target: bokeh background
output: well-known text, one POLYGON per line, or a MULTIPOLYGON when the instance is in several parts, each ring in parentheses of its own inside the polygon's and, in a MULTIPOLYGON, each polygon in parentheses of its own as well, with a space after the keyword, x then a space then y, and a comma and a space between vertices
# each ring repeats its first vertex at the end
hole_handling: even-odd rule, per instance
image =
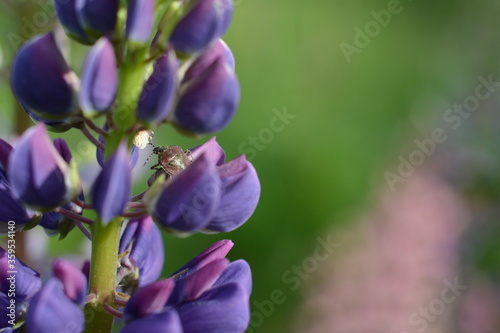
MULTIPOLYGON (((363 332, 498 332, 500 251, 497 201, 500 193, 500 87, 491 84, 491 95, 465 116, 447 110, 475 95, 479 77, 500 82, 500 2, 491 0, 394 1, 280 0, 237 0, 234 21, 225 39, 235 54, 243 99, 233 122, 216 136, 230 158, 246 152, 259 173, 262 186, 261 202, 250 222, 228 235, 197 235, 181 240, 165 235, 167 265, 165 276, 217 239, 231 238, 236 245, 230 254, 231 259, 245 258, 252 266, 254 281, 251 332, 325 332, 340 333, 363 332), (416 143, 431 139, 434 129, 442 129, 447 137, 406 176, 393 183, 387 181, 388 171, 397 174, 401 161, 420 149, 416 143), (418 314, 419 308, 439 304, 440 291, 456 279, 468 287, 441 311, 435 308, 432 320, 418 314), (323 261, 312 262, 314 251, 322 242, 317 239, 334 241, 339 247, 323 261), (374 13, 397 7, 388 23, 376 29, 374 13), (271 130, 277 114, 289 114, 281 131, 271 130), (359 42, 356 51, 347 58, 340 45, 354 45, 359 42), (368 23, 374 29, 364 41, 357 31, 364 31, 368 23), (298 278, 297 289, 283 276, 298 278), (306 274, 293 270, 308 262, 306 274), (460 116, 460 124, 451 121, 445 116, 460 116), (258 146, 251 148, 254 136, 258 146)), ((50 0, 0 0, 0 45, 2 53, 0 91, 0 136, 14 137, 18 110, 8 84, 9 66, 14 52, 28 36, 54 29, 50 0)), ((41 242, 31 236, 30 246, 47 247, 48 255, 79 254, 84 247, 77 231, 64 241, 41 242)), ((155 134, 157 145, 176 144, 188 148, 207 140, 188 139, 167 128, 155 134)), ((68 43, 67 50, 78 73, 86 49, 68 43)), ((92 164, 93 152, 80 146, 81 159, 92 164)), ((84 138, 77 135, 64 136, 76 147, 84 138)), ((143 188, 147 174, 138 179, 137 188, 143 188)))

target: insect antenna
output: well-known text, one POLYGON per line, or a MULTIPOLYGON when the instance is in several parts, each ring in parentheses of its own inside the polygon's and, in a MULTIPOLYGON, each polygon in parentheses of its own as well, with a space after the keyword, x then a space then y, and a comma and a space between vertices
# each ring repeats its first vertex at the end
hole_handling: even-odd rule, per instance
MULTIPOLYGON (((144 163, 143 166, 147 166, 145 165, 147 164, 154 153, 154 150, 153 150, 144 163)), ((147 143, 152 146, 154 148, 156 148, 156 146, 151 142, 147 143)))

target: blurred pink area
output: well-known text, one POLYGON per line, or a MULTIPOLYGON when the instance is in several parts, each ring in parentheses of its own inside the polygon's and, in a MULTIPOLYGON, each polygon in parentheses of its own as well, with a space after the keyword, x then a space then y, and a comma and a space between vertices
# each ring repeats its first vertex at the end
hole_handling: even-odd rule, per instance
MULTIPOLYGON (((318 273, 316 284, 310 284, 306 303, 298 319, 297 332, 318 333, 405 333, 422 332, 433 333, 456 332, 455 313, 469 289, 458 291, 447 290, 450 284, 466 284, 461 280, 458 268, 458 243, 469 217, 462 200, 447 183, 428 169, 421 167, 392 193, 386 185, 375 203, 375 208, 356 223, 354 228, 340 233, 337 229, 331 232, 342 245, 330 261, 323 264, 318 273), (421 313, 427 308, 427 315, 421 313)), ((482 313, 481 308, 474 305, 482 295, 471 296, 470 313, 474 317, 474 311, 482 313)), ((491 332, 471 328, 463 331, 468 333, 491 332)))

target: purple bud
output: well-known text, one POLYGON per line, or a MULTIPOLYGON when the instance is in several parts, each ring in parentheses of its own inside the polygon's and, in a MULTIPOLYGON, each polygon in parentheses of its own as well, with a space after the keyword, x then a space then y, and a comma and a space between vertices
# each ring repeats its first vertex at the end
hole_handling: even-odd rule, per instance
POLYGON ((221 332, 244 333, 249 323, 250 312, 249 301, 249 296, 242 285, 235 283, 228 283, 212 289, 203 294, 204 295, 195 302, 189 302, 178 309, 184 332, 197 332, 212 333, 221 332))
POLYGON ((5 141, 1 139, 0 140, 0 166, 3 170, 7 171, 8 163, 10 154, 13 149, 11 145, 5 141))
POLYGON ((121 214, 125 209, 129 199, 131 188, 131 174, 129 166, 129 161, 126 143, 122 142, 118 148, 109 159, 95 180, 91 190, 92 200, 95 209, 99 215, 102 223, 107 224, 113 219, 121 214))
POLYGON ((229 263, 229 259, 223 258, 213 261, 191 274, 184 274, 179 277, 175 277, 176 287, 168 301, 167 305, 174 307, 182 303, 194 301, 198 299, 203 293, 210 289, 220 276, 229 263))
POLYGON ((176 74, 179 64, 178 60, 173 49, 169 48, 165 54, 160 58, 156 62, 153 73, 148 79, 143 88, 138 105, 137 112, 137 118, 144 123, 157 125, 165 120, 171 108, 174 98, 176 87, 176 74))
POLYGON ((84 316, 82 311, 78 305, 74 303, 65 295, 60 281, 54 278, 50 278, 39 293, 34 296, 30 302, 30 305, 26 315, 26 324, 27 330, 31 333, 44 333, 65 332, 69 331, 74 332, 79 332, 83 331, 84 323, 84 316))
POLYGON ((75 93, 76 77, 66 63, 56 44, 54 36, 51 32, 45 35, 36 37, 27 42, 17 53, 12 66, 11 82, 14 93, 21 103, 37 114, 52 120, 61 120, 67 118, 68 116, 79 112, 75 93))
POLYGON ((255 210, 259 200, 261 191, 260 184, 257 174, 252 164, 246 160, 245 155, 241 156, 233 160, 218 167, 218 171, 221 178, 222 193, 219 206, 211 222, 205 229, 218 232, 229 232, 239 227, 249 219, 255 210))
POLYGON ((173 290, 175 285, 174 279, 166 279, 148 285, 139 289, 136 293, 133 294, 125 309, 125 320, 127 321, 131 319, 146 317, 154 313, 159 312, 163 309, 173 290))
POLYGON ((179 276, 188 275, 193 273, 214 261, 221 259, 226 257, 226 256, 234 245, 234 243, 230 240, 222 240, 215 243, 209 247, 199 254, 185 265, 175 272, 174 272, 173 276, 179 276))
POLYGON ((188 69, 185 74, 182 82, 184 83, 200 75, 211 65, 219 58, 222 57, 227 65, 231 68, 234 73, 235 66, 235 61, 232 52, 227 45, 223 40, 220 39, 216 42, 199 56, 188 69))
POLYGON ((148 317, 141 319, 134 320, 127 324, 125 326, 120 332, 121 333, 153 332, 178 333, 186 332, 188 331, 183 331, 179 316, 175 309, 171 309, 158 313, 154 314, 148 317))
POLYGON ((54 0, 54 7, 58 18, 64 28, 67 35, 77 41, 84 44, 91 44, 95 41, 87 35, 84 31, 78 19, 76 9, 76 0, 54 0))
MULTIPOLYGON (((134 145, 133 144, 131 149, 130 156, 130 169, 132 170, 138 162, 139 154, 138 148, 134 145)), ((99 165, 103 168, 105 164, 105 160, 104 151, 98 148, 97 150, 96 148, 96 158, 99 165)), ((102 135, 99 135, 98 140, 103 144, 105 144, 105 141, 102 135)), ((105 123, 102 129, 106 132, 108 132, 109 128, 107 124, 108 123, 105 123)))
POLYGON ((154 20, 155 0, 131 0, 129 3, 127 16, 126 33, 128 41, 134 43, 144 44, 148 42, 151 36, 154 20))
POLYGON ((164 260, 164 250, 162 238, 159 230, 152 220, 148 215, 144 217, 130 220, 127 225, 122 235, 120 242, 119 252, 123 253, 128 249, 130 252, 127 258, 132 266, 139 268, 139 286, 143 286, 151 283, 157 280, 160 276, 163 268, 164 260))
POLYGON ((91 115, 95 113, 104 112, 109 110, 113 103, 117 92, 118 84, 118 78, 116 60, 114 50, 112 44, 105 36, 94 45, 88 54, 84 65, 82 77, 82 84, 79 99, 80 105, 84 113, 91 115))
POLYGON ((148 200, 147 204, 153 218, 168 230, 184 233, 191 233, 199 230, 205 227, 209 222, 219 204, 220 194, 220 180, 216 172, 214 164, 203 155, 202 155, 179 174, 175 176, 172 180, 164 184, 162 189, 158 195, 151 200, 148 200))
POLYGON ((26 206, 36 210, 44 211, 52 209, 65 203, 77 196, 80 191, 80 182, 75 170, 68 165, 61 156, 52 143, 42 123, 35 127, 28 129, 21 137, 9 160, 8 175, 14 195, 22 201, 26 206))
POLYGON ((62 284, 66 295, 69 299, 78 304, 82 304, 85 298, 87 290, 87 282, 86 278, 82 272, 78 269, 73 266, 70 262, 62 259, 55 259, 52 266, 54 275, 62 284))
POLYGON ((76 0, 76 10, 78 19, 87 34, 93 37, 99 38, 99 37, 110 34, 114 31, 116 25, 119 2, 118 0, 76 0))
POLYGON ((212 133, 221 130, 227 125, 234 115, 239 103, 240 93, 240 89, 238 81, 231 69, 225 62, 223 58, 219 57, 213 64, 200 75, 186 83, 181 89, 180 97, 174 113, 174 122, 177 127, 184 131, 198 135, 202 135, 212 133))
POLYGON ((177 25, 174 30, 170 39, 176 50, 188 54, 200 52, 224 34, 229 26, 232 17, 233 11, 232 1, 224 0, 200 0, 194 6, 177 25))
POLYGON ((214 284, 214 287, 229 283, 237 283, 243 286, 249 296, 252 290, 252 279, 250 267, 248 263, 244 260, 236 260, 238 261, 231 262, 217 280, 214 284))
POLYGON ((21 201, 13 197, 11 187, 7 179, 5 171, 0 168, 0 202, 3 202, 0 206, 0 234, 7 234, 9 229, 8 221, 16 221, 15 230, 20 230, 26 224, 40 217, 35 213, 25 208, 21 201))
POLYGON ((34 122, 41 122, 45 124, 48 130, 52 132, 59 133, 65 132, 72 128, 77 124, 81 122, 81 118, 80 115, 73 115, 59 121, 56 121, 41 117, 30 110, 30 108, 25 105, 22 101, 18 101, 27 114, 31 117, 34 122))
POLYGON ((72 155, 68 145, 67 144, 64 139, 58 138, 54 140, 54 146, 55 148, 66 163, 70 164, 72 157, 72 155))
POLYGON ((212 138, 202 145, 192 148, 191 151, 195 160, 203 154, 213 162, 217 166, 222 165, 225 161, 225 152, 216 140, 216 137, 212 137, 212 138))

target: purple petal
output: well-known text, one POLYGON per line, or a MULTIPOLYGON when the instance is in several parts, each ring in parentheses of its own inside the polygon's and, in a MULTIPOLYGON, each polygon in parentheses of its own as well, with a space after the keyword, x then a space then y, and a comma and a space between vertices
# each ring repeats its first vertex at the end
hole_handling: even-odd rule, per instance
POLYGON ((173 289, 174 289, 175 283, 173 279, 166 279, 148 285, 139 289, 136 293, 134 293, 128 302, 125 309, 125 320, 128 321, 137 318, 141 318, 149 316, 154 313, 161 311, 164 307, 171 294, 173 289))
POLYGON ((127 225, 121 238, 120 243, 119 252, 122 253, 132 244, 131 251, 129 257, 132 264, 139 268, 139 286, 143 286, 151 283, 157 280, 161 274, 164 262, 164 250, 162 238, 159 230, 154 223, 149 215, 145 217, 131 220, 127 225))
POLYGON ((176 86, 176 74, 179 64, 178 60, 173 49, 170 48, 155 64, 153 73, 148 79, 143 88, 138 105, 137 112, 137 118, 141 121, 148 124, 158 124, 165 120, 170 110, 173 103, 176 86))
POLYGON ((107 224, 114 218, 118 216, 124 211, 129 199, 131 188, 131 174, 129 166, 129 162, 126 144, 122 143, 106 164, 94 182, 91 192, 93 204, 101 219, 102 223, 107 224))
POLYGON ((11 151, 13 150, 12 146, 4 140, 0 139, 0 167, 4 169, 3 170, 7 171, 8 163, 11 151))
POLYGON ((119 5, 119 0, 76 0, 76 10, 78 19, 81 23, 87 34, 91 35, 93 37, 98 37, 112 33, 115 28, 117 20, 117 16, 119 5))
POLYGON ((2 248, 0 248, 0 291, 5 294, 7 294, 10 287, 10 280, 6 280, 13 275, 15 275, 15 284, 16 288, 15 299, 20 302, 23 302, 30 299, 33 295, 39 291, 41 287, 40 275, 35 271, 16 258, 14 258, 15 264, 11 266, 8 260, 13 258, 9 258, 9 254, 2 248), (15 270, 18 273, 8 273, 15 270))
POLYGON ((182 272, 181 276, 188 275, 193 273, 207 265, 212 262, 226 257, 226 256, 234 245, 234 243, 230 240, 222 240, 213 244, 199 254, 185 265, 171 275, 178 275, 182 272))
POLYGON ((245 332, 249 322, 250 311, 249 306, 249 296, 241 285, 233 283, 229 283, 213 289, 205 293, 201 299, 184 305, 178 309, 183 326, 184 332, 195 333, 217 333, 222 332, 241 333, 245 332))
POLYGON ((87 282, 86 278, 82 272, 78 269, 73 266, 70 262, 62 259, 55 259, 52 266, 54 275, 63 285, 66 296, 74 302, 78 304, 82 304, 85 298, 87 290, 87 282))
POLYGON ((223 129, 233 117, 239 104, 240 94, 240 89, 238 81, 231 69, 225 62, 223 58, 219 57, 203 74, 192 80, 187 83, 182 92, 174 113, 174 122, 176 126, 183 130, 194 134, 201 135, 212 133, 223 129))
POLYGON ((126 31, 127 38, 129 42, 134 42, 143 44, 148 42, 151 36, 154 20, 155 0, 132 0, 129 2, 127 18, 126 31))
POLYGON ((165 187, 156 199, 152 203, 153 215, 154 219, 166 228, 183 232, 193 232, 204 228, 210 220, 219 204, 220 190, 220 180, 215 170, 215 165, 203 155, 202 155, 185 169, 185 170, 172 179, 165 187))
POLYGON ((244 288, 249 296, 252 290, 252 281, 251 270, 249 264, 244 260, 236 260, 238 261, 231 262, 223 272, 214 284, 214 287, 229 283, 237 283, 244 287, 244 288))
POLYGON ((82 332, 84 325, 84 316, 82 310, 65 295, 61 284, 56 278, 50 278, 40 292, 34 296, 30 302, 29 310, 26 315, 26 327, 30 333, 43 333, 66 332, 82 332))
POLYGON ((220 204, 215 214, 215 216, 206 228, 211 231, 224 232, 232 231, 240 226, 248 220, 256 209, 260 196, 260 182, 256 172, 251 163, 247 161, 244 155, 243 155, 223 165, 218 167, 222 183, 222 192, 220 204))
POLYGON ((121 333, 155 332, 162 333, 184 333, 179 316, 176 310, 172 309, 159 313, 155 314, 145 318, 134 320, 127 324, 125 326, 120 332, 121 333))
POLYGON ((217 166, 222 165, 225 161, 225 152, 216 140, 216 137, 212 137, 212 138, 202 145, 191 149, 192 155, 195 160, 203 154, 209 159, 217 166))
POLYGON ((196 4, 176 26, 171 36, 170 41, 178 51, 189 54, 200 52, 225 33, 229 25, 232 15, 232 8, 230 1, 222 0, 199 0, 196 4))
POLYGON ((17 53, 12 66, 11 81, 13 90, 17 98, 33 112, 54 120, 61 120, 78 111, 74 87, 74 73, 71 72, 56 44, 54 36, 51 32, 45 35, 36 37, 27 42, 17 53))
POLYGON ((76 0, 54 0, 54 8, 56 12, 58 18, 64 28, 67 35, 79 42, 85 44, 91 44, 94 40, 89 37, 84 31, 77 17, 76 6, 76 0))
POLYGON ((182 84, 200 75, 216 61, 220 57, 222 57, 226 63, 232 70, 234 73, 235 66, 235 62, 234 57, 231 51, 227 45, 223 40, 220 39, 214 43, 214 44, 201 54, 189 68, 186 72, 183 79, 182 84))
POLYGON ((72 194, 79 189, 79 184, 74 183, 74 181, 69 184, 66 178, 70 170, 68 165, 63 159, 52 143, 42 123, 25 132, 20 139, 9 160, 9 168, 10 172, 8 174, 14 195, 22 201, 29 207, 39 210, 47 210, 58 206, 71 199, 72 194))
POLYGON ((171 296, 168 300, 167 306, 171 306, 176 307, 183 303, 197 300, 203 293, 210 289, 226 267, 228 266, 229 260, 223 257, 222 259, 218 259, 210 263, 191 274, 187 275, 185 274, 180 277, 175 277, 176 284, 173 292, 171 296))
POLYGON ((112 106, 117 92, 118 84, 118 77, 116 61, 114 50, 112 45, 108 38, 103 37, 93 46, 88 55, 85 62, 82 77, 82 84, 79 99, 80 105, 83 111, 89 114, 97 112, 105 112, 112 106))
POLYGON ((58 138, 54 140, 54 146, 64 160, 65 162, 69 164, 72 158, 72 155, 68 145, 67 144, 64 139, 60 138, 58 138))

